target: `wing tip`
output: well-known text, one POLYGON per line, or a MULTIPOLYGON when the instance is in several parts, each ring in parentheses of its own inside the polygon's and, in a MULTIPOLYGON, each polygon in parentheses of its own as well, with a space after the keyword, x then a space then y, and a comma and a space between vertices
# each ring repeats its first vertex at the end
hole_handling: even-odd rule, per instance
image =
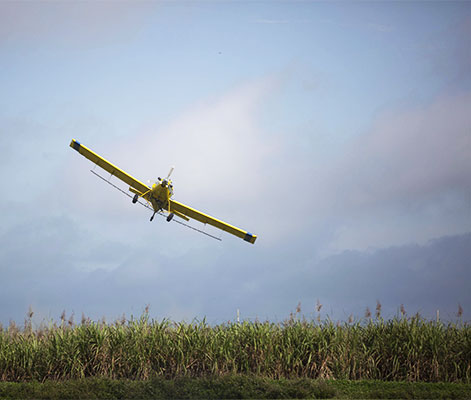
POLYGON ((257 239, 257 235, 254 235, 248 232, 247 232, 244 237, 243 240, 251 243, 254 244, 256 239, 257 239))
POLYGON ((70 144, 70 148, 71 147, 77 151, 79 151, 81 144, 77 140, 73 139, 72 140, 70 144))

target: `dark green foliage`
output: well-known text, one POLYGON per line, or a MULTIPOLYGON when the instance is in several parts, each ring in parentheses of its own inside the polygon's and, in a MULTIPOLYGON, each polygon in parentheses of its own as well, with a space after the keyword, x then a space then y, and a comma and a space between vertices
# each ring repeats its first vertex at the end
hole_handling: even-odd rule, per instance
MULTIPOLYGON (((146 314, 138 320, 116 322, 111 325, 84 320, 77 326, 63 322, 60 326, 52 325, 33 330, 30 323, 21 331, 13 324, 8 328, 0 331, 0 381, 37 381, 75 379, 98 377, 116 380, 147 380, 162 377, 167 379, 242 375, 282 379, 335 379, 425 382, 471 382, 471 328, 467 323, 448 324, 424 320, 418 317, 387 320, 379 318, 365 322, 335 324, 331 321, 311 322, 292 319, 281 324, 252 322, 232 323, 210 326, 204 322, 178 323, 150 321, 146 314)), ((276 386, 269 386, 273 397, 295 397, 294 393, 286 393, 276 386)), ((235 380, 231 395, 237 399, 240 382, 235 380)), ((114 390, 119 393, 119 385, 114 390)))
POLYGON ((60 381, 48 381, 42 384, 37 382, 21 383, 0 383, 0 399, 32 398, 41 399, 98 399, 102 398, 111 399, 137 398, 142 399, 168 399, 172 398, 185 399, 245 399, 249 398, 266 399, 309 398, 332 398, 335 394, 335 389, 311 380, 270 380, 266 378, 243 376, 225 376, 223 377, 197 378, 182 377, 172 380, 166 380, 162 378, 156 378, 146 381, 117 381, 104 378, 89 378, 80 380, 60 381))
POLYGON ((443 383, 405 382, 364 381, 336 381, 328 383, 336 388, 339 397, 351 399, 469 399, 471 391, 471 384, 443 383))
POLYGON ((295 398, 326 399, 333 398, 358 399, 470 399, 471 384, 440 383, 385 382, 379 381, 318 381, 306 379, 285 380, 285 379, 276 380, 260 377, 240 375, 227 375, 202 378, 181 377, 171 380, 156 378, 144 381, 116 380, 105 378, 89 378, 77 380, 15 383, 0 382, 0 399, 144 399, 278 399, 295 398))

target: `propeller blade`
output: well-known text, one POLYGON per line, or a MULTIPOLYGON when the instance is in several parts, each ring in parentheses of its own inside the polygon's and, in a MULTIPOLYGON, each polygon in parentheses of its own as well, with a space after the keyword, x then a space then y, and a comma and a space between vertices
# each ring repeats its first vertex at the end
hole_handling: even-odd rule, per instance
POLYGON ((174 169, 174 166, 172 166, 167 176, 166 181, 168 181, 170 176, 172 173, 174 169))

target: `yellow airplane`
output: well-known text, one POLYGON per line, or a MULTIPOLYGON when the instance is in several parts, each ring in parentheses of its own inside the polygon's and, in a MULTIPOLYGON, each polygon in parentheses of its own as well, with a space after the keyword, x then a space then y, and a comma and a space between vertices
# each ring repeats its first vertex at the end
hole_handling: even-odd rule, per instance
POLYGON ((227 232, 253 244, 256 240, 257 236, 203 213, 172 199, 173 193, 173 187, 172 182, 169 178, 173 170, 173 166, 165 179, 158 178, 158 182, 155 182, 151 187, 141 182, 106 160, 74 139, 70 142, 70 146, 82 155, 97 165, 118 178, 131 187, 128 190, 135 194, 131 202, 136 203, 141 198, 145 199, 152 207, 153 213, 149 221, 152 221, 156 213, 163 211, 168 212, 167 221, 171 221, 175 215, 187 221, 194 219, 203 223, 208 224, 227 232))

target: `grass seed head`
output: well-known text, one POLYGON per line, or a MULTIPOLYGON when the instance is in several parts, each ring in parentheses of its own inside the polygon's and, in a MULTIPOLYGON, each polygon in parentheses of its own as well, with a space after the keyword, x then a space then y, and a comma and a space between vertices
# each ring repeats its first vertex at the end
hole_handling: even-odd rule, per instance
POLYGON ((12 336, 16 336, 18 334, 19 330, 19 328, 17 326, 15 321, 11 320, 10 321, 8 331, 8 333, 12 336))
POLYGON ((382 306, 378 299, 377 301, 376 308, 376 313, 375 311, 376 318, 380 318, 381 316, 381 312, 382 306))
POLYGON ((317 299, 316 308, 317 312, 320 312, 322 308, 323 305, 320 303, 319 299, 317 299))
POLYGON ((404 305, 402 304, 401 303, 400 308, 401 315, 403 318, 406 314, 406 311, 404 305))
POLYGON ((71 328, 74 324, 74 313, 72 313, 68 321, 68 324, 71 328))

